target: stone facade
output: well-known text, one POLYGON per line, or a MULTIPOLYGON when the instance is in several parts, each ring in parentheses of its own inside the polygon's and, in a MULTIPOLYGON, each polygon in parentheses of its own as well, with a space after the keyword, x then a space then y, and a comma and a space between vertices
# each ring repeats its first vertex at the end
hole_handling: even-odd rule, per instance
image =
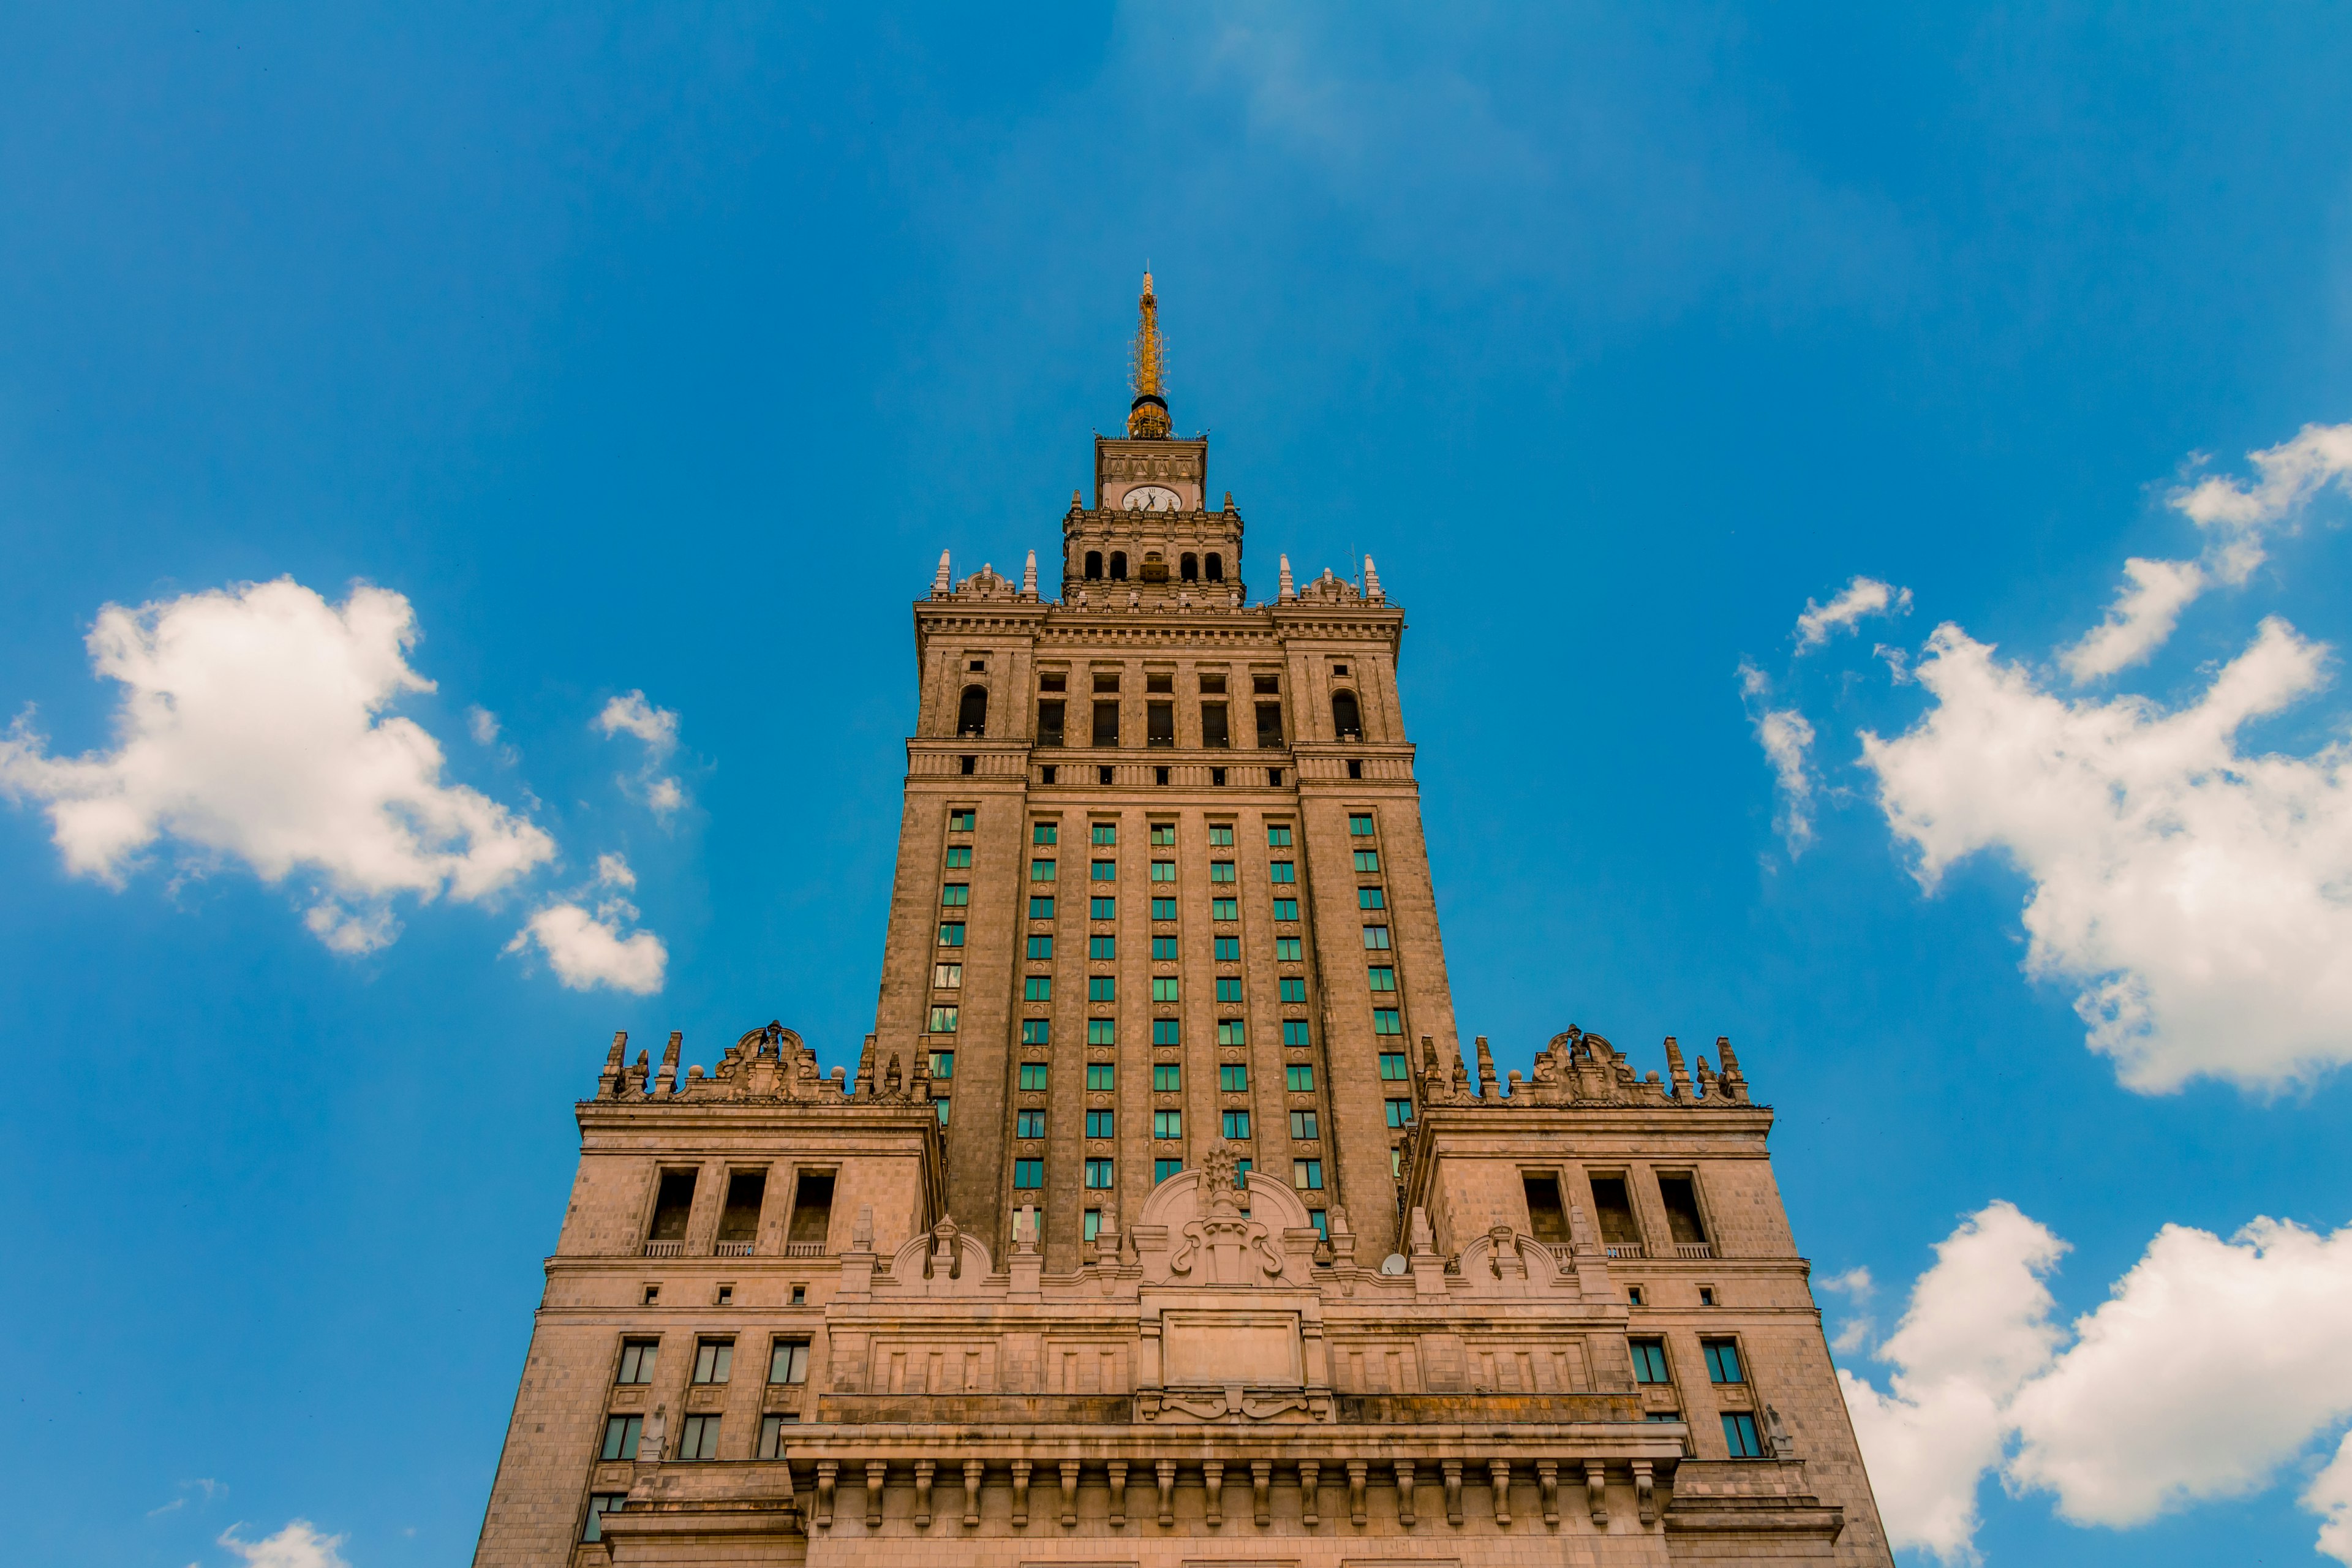
MULTIPOLYGON (((746 1033, 709 1071, 613 1044, 595 1097, 578 1106, 583 1153, 476 1558, 478 1567, 811 1563, 1157 1568, 1891 1562, 1765 1148, 1771 1113, 1753 1101, 1731 1046, 1643 1075, 1603 1038, 1571 1029, 1502 1079, 1482 1037, 1468 1066, 1457 1043, 1395 673, 1403 621, 1367 561, 1360 584, 1328 574, 1250 603, 1233 499, 1208 510, 1208 442, 1168 436, 1162 390, 1140 372, 1129 437, 1097 439, 1095 501, 1066 511, 1059 600, 986 569, 957 582, 946 560, 914 616, 921 680, 877 1018, 852 1078, 777 1024, 746 1033)), ((1138 367, 1159 364, 1150 280, 1138 367)))

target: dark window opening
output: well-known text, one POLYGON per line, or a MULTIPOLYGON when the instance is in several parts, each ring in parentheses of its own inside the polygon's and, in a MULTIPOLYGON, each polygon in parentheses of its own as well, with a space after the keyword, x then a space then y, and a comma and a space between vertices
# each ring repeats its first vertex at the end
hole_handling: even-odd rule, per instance
POLYGON ((1097 672, 1093 677, 1093 690, 1098 693, 1119 691, 1119 675, 1116 670, 1108 672, 1097 672))
POLYGON ((1267 771, 1269 784, 1276 787, 1281 786, 1283 780, 1283 769, 1276 767, 1269 767, 1267 771))
POLYGON ((1279 694, 1279 677, 1272 674, 1257 674, 1253 676, 1253 689, 1255 694, 1262 695, 1279 694))
POLYGON ((1040 783, 1044 784, 1053 784, 1056 783, 1057 767, 1052 764, 1045 764, 1040 769, 1040 783))
POLYGON ((1162 765, 1155 768, 1155 784, 1160 785, 1167 785, 1171 781, 1171 771, 1168 766, 1162 765))
POLYGON ((1361 780, 1363 776, 1362 769, 1363 765, 1361 760, 1350 759, 1348 763, 1348 777, 1352 780, 1361 780))
POLYGON ((1524 1177, 1524 1188, 1532 1235, 1537 1241, 1548 1244, 1567 1244, 1570 1239, 1557 1177, 1546 1174, 1530 1174, 1524 1177))
POLYGON ((765 1172, 734 1172, 730 1176, 717 1237, 718 1243, 750 1245, 755 1238, 764 1196, 765 1172))
POLYGON ((988 694, 984 686, 966 686, 963 690, 959 709, 958 733, 963 735, 985 735, 988 701, 988 694))
POLYGON ((976 756, 970 754, 960 755, 960 773, 963 775, 972 775, 976 773, 976 756))
POLYGON ((1705 1246, 1708 1240, 1699 1209, 1693 1179, 1686 1175, 1676 1176, 1662 1175, 1658 1179, 1661 1196, 1668 1217, 1671 1239, 1678 1246, 1705 1246))
POLYGON ((1111 785, 1114 781, 1114 771, 1112 767, 1105 765, 1098 767, 1098 784, 1102 785, 1111 785))
POLYGON ((1173 706, 1171 702, 1152 702, 1147 704, 1147 745, 1156 747, 1171 747, 1175 744, 1173 706))
POLYGON ((1192 582, 1199 580, 1199 565, 1198 557, 1191 552, 1185 552, 1180 556, 1180 581, 1192 582))
POLYGON ((1199 689, 1204 695, 1222 694, 1226 691, 1226 677, 1221 673, 1204 673, 1199 676, 1199 689))
POLYGON ((1226 783, 1226 769, 1220 767, 1211 769, 1211 780, 1213 786, 1223 787, 1226 783))
POLYGON ((1169 577, 1168 568, 1160 553, 1157 552, 1147 552, 1139 572, 1139 579, 1146 582, 1165 583, 1169 577))
POLYGON ((811 1247, 822 1250, 828 1239, 835 1179, 832 1173, 803 1173, 797 1184, 787 1239, 792 1247, 811 1247))
POLYGON ((1037 743, 1042 746, 1057 747, 1064 745, 1066 703, 1059 700, 1045 700, 1038 704, 1038 730, 1037 743))
POLYGON ((1128 576, 1128 563, 1126 554, 1122 552, 1112 552, 1109 560, 1109 578, 1113 581, 1126 581, 1128 576))
POLYGON ((1103 573, 1103 554, 1097 551, 1090 551, 1085 553, 1083 571, 1084 579, 1091 581, 1102 580, 1103 573))
POLYGON ((656 1241, 681 1241, 685 1237, 696 1187, 697 1173, 690 1170, 663 1172, 660 1175, 654 1216, 649 1239, 656 1241))
POLYGON ((1221 582, 1224 581, 1223 565, 1221 554, 1216 552, 1209 552, 1205 558, 1205 572, 1206 579, 1211 582, 1221 582))
POLYGON ((1228 710, 1224 702, 1202 703, 1202 745, 1210 747, 1229 747, 1231 742, 1228 723, 1228 710))
POLYGON ((1283 742, 1282 713, 1279 703, 1261 703, 1256 706, 1256 725, 1257 745, 1262 748, 1279 748, 1283 742))
POLYGON ((1042 675, 1040 682, 1040 690, 1051 692, 1059 692, 1066 690, 1066 674, 1063 672, 1052 672, 1042 675))
POLYGON ((1172 693, 1172 672, 1146 672, 1146 689, 1148 693, 1172 693))
POLYGON ((1362 732, 1360 706, 1356 695, 1350 691, 1343 689, 1333 692, 1332 710, 1338 738, 1341 740, 1360 740, 1362 732))
POLYGON ((1106 702, 1098 701, 1093 707, 1092 744, 1098 747, 1116 747, 1118 743, 1118 726, 1119 708, 1116 701, 1106 702))
POLYGON ((1621 1176, 1595 1176, 1591 1182, 1595 1207, 1603 1242, 1611 1246, 1640 1246, 1641 1235, 1633 1212, 1624 1178, 1621 1176))
POLYGON ((968 669, 971 672, 984 672, 986 668, 985 660, 982 658, 973 658, 968 662, 968 669))

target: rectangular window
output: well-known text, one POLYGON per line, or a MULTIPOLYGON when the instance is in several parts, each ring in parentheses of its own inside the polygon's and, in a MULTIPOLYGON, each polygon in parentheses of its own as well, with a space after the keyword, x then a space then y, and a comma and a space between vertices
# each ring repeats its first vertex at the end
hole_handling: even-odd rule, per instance
POLYGON ((1155 747, 1172 747, 1175 742, 1173 713, 1173 704, 1167 702, 1149 702, 1147 706, 1147 744, 1155 747))
POLYGON ((968 845, 957 845, 947 847, 944 865, 949 868, 968 868, 971 864, 971 847, 968 845))
POLYGON ((1181 1021, 1173 1018, 1154 1019, 1152 1026, 1152 1044, 1157 1047, 1173 1047, 1181 1045, 1181 1021))
POLYGON ((1177 830, 1175 823, 1153 823, 1150 826, 1150 843, 1155 847, 1167 847, 1175 845, 1177 841, 1177 830))
POLYGON ((834 1174, 828 1172, 802 1173, 796 1184, 786 1238, 787 1244, 824 1247, 829 1240, 832 1205, 835 1182, 834 1174))
POLYGON ((1391 1128, 1402 1128, 1411 1125, 1413 1120, 1413 1104, 1410 1099, 1391 1099, 1384 1101, 1387 1125, 1391 1128))
POLYGON ((1051 822, 1038 822, 1033 825, 1033 844, 1040 846, 1050 846, 1057 843, 1057 824, 1051 822))
POLYGON ((1663 1341, 1656 1339, 1634 1339, 1629 1342, 1636 1383, 1645 1384, 1662 1384, 1671 1382, 1663 1341))
POLYGON ((1220 1089, 1223 1092, 1245 1092, 1248 1088, 1248 1068, 1245 1063, 1229 1062, 1219 1065, 1220 1089))
POLYGON ((940 1005, 930 1008, 929 1025, 931 1033, 953 1033, 958 1029, 959 1009, 957 1005, 940 1005))
POLYGON ((1295 1140, 1312 1141, 1318 1138, 1317 1112, 1307 1110, 1294 1110, 1289 1114, 1291 1137, 1295 1140))
POLYGON ((1705 1247, 1708 1240, 1700 1212, 1693 1178, 1687 1175, 1661 1175, 1657 1178, 1660 1194, 1669 1221, 1671 1240, 1679 1247, 1705 1247))
POLYGON ((607 1421, 600 1457, 606 1461, 636 1459, 644 1418, 640 1415, 612 1415, 607 1421))
POLYGON ((1028 1062, 1020 1064, 1018 1070, 1017 1087, 1022 1091, 1041 1092, 1047 1089, 1048 1064, 1041 1062, 1028 1062))
POLYGON ((1154 1185, 1180 1173, 1183 1168, 1181 1159, 1154 1159, 1154 1185))
POLYGON ((1051 858, 1034 858, 1030 864, 1030 878, 1033 882, 1048 882, 1055 879, 1057 861, 1051 858))
POLYGON ((758 1458, 775 1458, 781 1454, 784 1427, 798 1424, 800 1417, 797 1411, 769 1413, 762 1417, 758 1458))
POLYGON ((1084 1167, 1084 1185, 1089 1189, 1109 1189, 1113 1184, 1113 1160, 1107 1158, 1087 1159, 1084 1167))
POLYGON ((1109 1110, 1090 1110, 1086 1112, 1086 1136, 1089 1138, 1108 1138, 1114 1136, 1114 1112, 1109 1110))
POLYGON ((1286 1047, 1304 1047, 1311 1044, 1308 1021, 1302 1019, 1289 1019, 1283 1022, 1283 1042, 1286 1047))
POLYGON ((961 922, 941 923, 939 929, 939 942, 940 946, 959 948, 964 945, 965 927, 961 922))
POLYGON ((1322 1161, 1300 1159, 1293 1161, 1293 1181, 1296 1190, 1318 1191, 1324 1189, 1322 1161))
POLYGON ((691 1170, 662 1171, 657 1185, 656 1206, 648 1239, 656 1241, 683 1241, 695 1192, 697 1173, 691 1170))
POLYGON ((1172 1003, 1178 1000, 1179 982, 1176 976, 1155 976, 1151 982, 1151 999, 1156 1003, 1172 1003))
POLYGON ((1310 1223, 1319 1238, 1328 1240, 1328 1237, 1327 1210, 1319 1209, 1310 1209, 1309 1214, 1310 1223))
POLYGON ((1280 704, 1260 703, 1255 709, 1257 744, 1260 748, 1278 748, 1284 743, 1280 704))
POLYGON ((1312 1092, 1315 1088, 1314 1068, 1309 1064, 1292 1064, 1286 1068, 1286 1089, 1291 1092, 1312 1092))
POLYGON ((935 1079, 952 1079, 955 1056, 953 1050, 935 1050, 929 1053, 929 1076, 935 1079))
POLYGON ((1747 1412, 1723 1413, 1721 1420, 1729 1457, 1736 1459, 1749 1459, 1764 1458, 1763 1451, 1754 1416, 1747 1412))
POLYGON ((1349 817, 1349 832, 1352 837, 1369 837, 1374 833, 1373 816, 1370 814, 1360 814, 1351 813, 1349 817))
POLYGON ((1033 1139, 1045 1137, 1045 1112, 1039 1109, 1024 1109, 1016 1111, 1014 1133, 1017 1138, 1033 1139))
POLYGON ((1111 934, 1096 934, 1089 937, 1089 959, 1095 961, 1114 961, 1117 955, 1117 937, 1111 934))
POLYGON ((1201 709, 1202 736, 1202 742, 1204 747, 1225 748, 1231 745, 1230 730, 1227 704, 1221 702, 1202 702, 1201 709))
POLYGON ((1238 937, 1219 936, 1214 938, 1213 956, 1216 962, 1223 963, 1238 962, 1241 955, 1238 937))
POLYGON ((1177 920, 1177 901, 1173 897, 1155 897, 1150 900, 1150 919, 1156 921, 1177 920))
POLYGON ((602 1540, 603 1517, 609 1512, 621 1511, 625 1505, 625 1493, 598 1493, 591 1495, 585 1527, 582 1538, 584 1542, 594 1542, 602 1540))
POLYGON ((1179 1110, 1156 1110, 1153 1113, 1152 1134, 1155 1139, 1180 1139, 1182 1135, 1182 1112, 1179 1110))
POLYGON ((1375 965, 1368 969, 1369 988, 1375 992, 1394 992, 1397 988, 1393 966, 1375 965))
POLYGON ((1285 860, 1269 861, 1269 880, 1277 884, 1296 883, 1296 868, 1295 862, 1285 860))
POLYGON ((966 907, 969 902, 969 885, 961 883, 949 883, 942 887, 940 903, 947 907, 966 907))
POLYGON ((1030 1190, 1042 1188, 1043 1173, 1043 1159, 1017 1159, 1014 1163, 1014 1176, 1013 1184, 1016 1189, 1030 1190))
POLYGON ((1054 939, 1051 934, 1039 934, 1027 937, 1025 954, 1026 958, 1033 961, 1049 960, 1053 957, 1054 939))
POLYGON ((721 1416, 714 1414, 688 1415, 683 1421, 677 1458, 680 1461, 717 1459, 721 1416))
POLYGON ((1712 1340, 1701 1342, 1710 1381, 1717 1384, 1740 1384, 1746 1382, 1736 1341, 1712 1340))
POLYGON ((1212 907, 1213 920, 1223 921, 1238 920, 1238 907, 1237 899, 1228 897, 1213 898, 1212 907))
POLYGON ((1061 700, 1040 700, 1037 709, 1037 732, 1036 744, 1041 747, 1056 748, 1066 744, 1066 704, 1061 700))
POLYGON ((1153 882, 1167 883, 1176 880, 1176 868, 1173 860, 1154 860, 1150 863, 1149 879, 1153 882))
POLYGON ((1175 962, 1178 958, 1178 938, 1171 935, 1164 936, 1155 935, 1151 940, 1151 957, 1154 962, 1175 962))
POLYGON ((1391 948, 1390 928, 1385 925, 1369 925, 1362 928, 1364 947, 1369 951, 1388 951, 1391 948))
POLYGON ((1229 860, 1213 860, 1210 866, 1210 875, 1212 883, 1233 883, 1236 881, 1235 862, 1229 860))
POLYGON ((1106 671, 1097 670, 1093 676, 1092 689, 1097 692, 1117 692, 1119 689, 1119 674, 1117 670, 1106 671))
POLYGON ((1301 939, 1296 936, 1276 937, 1276 956, 1278 962, 1300 962, 1303 958, 1301 939))
POLYGON ((658 1340, 630 1340, 624 1342, 616 1384, 624 1385, 635 1385, 651 1384, 658 1348, 658 1340))
POLYGON ((1096 921, 1108 921, 1116 918, 1116 900, 1114 897, 1096 896, 1089 899, 1089 919, 1096 921))
POLYGON ((707 1340, 698 1342, 692 1380, 695 1384, 726 1384, 730 1380, 733 1342, 726 1340, 707 1340))
POLYGON ((1223 1019, 1219 1021, 1217 1027, 1217 1044, 1221 1046, 1243 1046, 1246 1044, 1246 1032, 1244 1021, 1238 1019, 1223 1019))
POLYGON ((1178 1062, 1156 1063, 1152 1069, 1152 1088, 1155 1092, 1181 1092, 1181 1066, 1178 1062))
POLYGON ((1230 825, 1212 825, 1209 829, 1209 842, 1212 847, 1231 847, 1234 843, 1234 828, 1230 825))
POLYGON ((1250 1136, 1250 1113, 1244 1110, 1228 1110, 1223 1112, 1223 1137, 1232 1141, 1246 1141, 1250 1136))
POLYGON ((1108 1062, 1089 1062, 1086 1069, 1086 1087, 1088 1091, 1108 1092, 1115 1089, 1116 1064, 1108 1062))
POLYGON ((1041 1046, 1050 1044, 1050 1021, 1045 1019, 1024 1019, 1021 1027, 1021 1044, 1041 1046))
POLYGON ((1097 882, 1115 881, 1117 873, 1115 860, 1096 859, 1090 862, 1090 880, 1097 882))
POLYGON ((1118 704, 1115 701, 1097 701, 1093 705, 1092 744, 1097 747, 1116 747, 1118 743, 1118 704))
POLYGON ((736 1171, 730 1174, 723 1207, 715 1240, 719 1244, 747 1254, 756 1237, 767 1177, 764 1171, 736 1171))
POLYGON ((1401 1014, 1399 1010, 1391 1008, 1375 1008, 1373 1012, 1374 1034, 1381 1036, 1402 1035, 1401 1014))
POLYGON ((1089 976, 1087 995, 1090 1002, 1111 1002, 1117 999, 1117 983, 1115 975, 1098 974, 1089 976))
POLYGON ((1243 1001, 1243 983, 1238 976, 1221 976, 1215 982, 1215 1000, 1221 1003, 1239 1003, 1243 1001))
POLYGON ((1113 1046, 1117 1044, 1116 1032, 1116 1023, 1114 1019, 1098 1018, 1088 1020, 1087 1042, 1089 1046, 1113 1046))
POLYGON ((940 1097, 933 1101, 939 1124, 943 1127, 949 1124, 951 1109, 951 1100, 940 1097))
POLYGON ((1304 977, 1283 977, 1278 982, 1278 996, 1280 1002, 1287 1004, 1303 1004, 1307 999, 1304 977))
POLYGON ((1097 822, 1090 825, 1090 843, 1098 846, 1115 846, 1118 842, 1118 826, 1116 823, 1097 822))
POLYGON ((1028 910, 1029 918, 1033 920, 1052 920, 1055 913, 1055 900, 1049 896, 1034 896, 1029 900, 1028 910))
POLYGON ((1567 1244, 1570 1237, 1557 1176, 1542 1173, 1530 1173, 1523 1176, 1523 1190, 1530 1221, 1530 1232, 1537 1241, 1548 1244, 1567 1244))
POLYGON ((1027 1001, 1039 1002, 1050 1001, 1053 994, 1052 976, 1045 974, 1032 974, 1024 977, 1024 999, 1027 1001))
POLYGON ((1296 899, 1277 898, 1272 900, 1273 919, 1277 921, 1294 922, 1299 920, 1299 905, 1296 899))
POLYGON ((1354 869, 1362 873, 1377 873, 1380 869, 1380 858, 1377 850, 1359 849, 1353 852, 1354 869))
POLYGON ((810 1345, 808 1341, 778 1339, 772 1345, 769 1382, 772 1384, 802 1384, 807 1381, 810 1345))
POLYGON ((1084 1211, 1082 1216, 1082 1240, 1091 1242, 1098 1239, 1100 1227, 1101 1211, 1096 1208, 1090 1208, 1084 1211))
MULTIPOLYGON (((1596 1216, 1604 1244, 1612 1247, 1628 1247, 1639 1249, 1643 1240, 1632 1209, 1625 1179, 1621 1175, 1608 1176, 1595 1175, 1591 1178, 1596 1216)), ((1637 1257, 1643 1255, 1637 1250, 1629 1255, 1637 1257)))
POLYGON ((1360 887, 1360 910, 1381 910, 1385 908, 1383 890, 1378 887, 1360 887))
POLYGON ((951 809, 949 817, 949 831, 953 832, 970 832, 974 830, 976 815, 974 809, 951 809))
POLYGON ((941 963, 934 965, 933 984, 936 988, 948 989, 961 989, 961 964, 952 963, 941 963))
POLYGON ((1269 825, 1267 830, 1267 842, 1269 847, 1278 848, 1290 847, 1293 843, 1291 827, 1286 825, 1269 825))

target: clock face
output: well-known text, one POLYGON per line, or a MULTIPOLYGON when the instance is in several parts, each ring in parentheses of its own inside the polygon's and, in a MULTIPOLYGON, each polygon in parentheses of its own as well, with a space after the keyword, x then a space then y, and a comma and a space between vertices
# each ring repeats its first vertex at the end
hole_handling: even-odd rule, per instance
POLYGON ((1122 504, 1125 510, 1171 511, 1181 508, 1181 497, 1173 490, 1156 485, 1141 485, 1129 489, 1125 494, 1122 504))

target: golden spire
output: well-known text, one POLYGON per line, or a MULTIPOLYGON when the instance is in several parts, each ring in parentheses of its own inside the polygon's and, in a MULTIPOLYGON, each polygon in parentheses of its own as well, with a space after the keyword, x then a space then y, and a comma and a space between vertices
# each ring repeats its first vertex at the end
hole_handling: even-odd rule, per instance
POLYGON ((1135 395, 1127 426, 1131 437, 1166 438, 1171 428, 1164 395, 1164 352, 1157 320, 1157 303, 1150 273, 1146 271, 1139 304, 1139 329, 1133 347, 1133 383, 1135 395))

